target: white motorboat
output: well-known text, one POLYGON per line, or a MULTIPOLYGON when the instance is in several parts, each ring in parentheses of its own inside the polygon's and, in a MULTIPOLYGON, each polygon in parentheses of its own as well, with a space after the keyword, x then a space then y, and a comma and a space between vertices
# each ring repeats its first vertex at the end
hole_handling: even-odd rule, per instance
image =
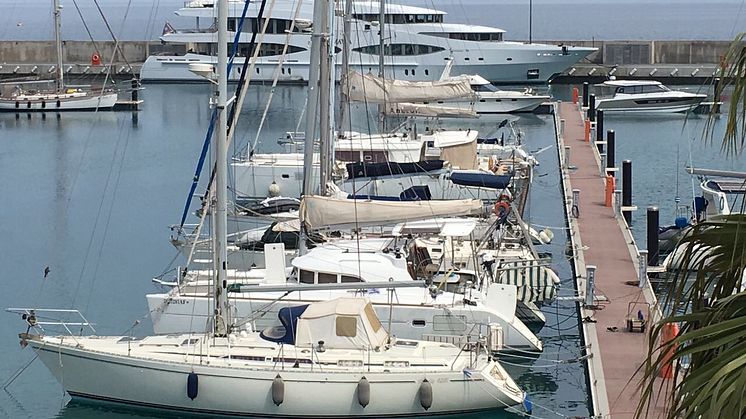
POLYGON ((428 102, 423 102, 423 104, 433 107, 437 107, 441 106, 445 107, 463 109, 472 109, 478 114, 532 112, 543 103, 549 100, 551 96, 535 94, 530 88, 523 91, 515 91, 498 89, 487 80, 479 75, 465 75, 457 77, 464 77, 468 78, 474 94, 474 98, 470 100, 437 101, 436 103, 428 102))
MULTIPOLYGON (((545 83, 597 49, 591 48, 504 41, 504 31, 498 28, 445 22, 446 13, 439 10, 385 2, 385 36, 388 41, 384 49, 386 78, 408 80, 438 80, 449 57, 454 59, 453 74, 479 74, 491 82, 500 83, 545 83)), ((290 0, 278 0, 273 5, 267 29, 263 36, 261 48, 251 76, 254 81, 272 81, 276 74, 280 82, 306 83, 309 77, 309 37, 306 33, 312 22, 313 1, 298 3, 290 0), (288 46, 283 58, 282 53, 287 40, 288 46), (275 70, 282 61, 280 72, 275 70)), ((186 45, 190 52, 184 55, 156 55, 148 57, 141 70, 143 81, 203 81, 188 71, 188 65, 195 63, 215 64, 215 10, 212 0, 189 1, 176 12, 177 16, 196 18, 196 28, 179 30, 167 24, 161 39, 165 43, 186 45)), ((379 1, 356 1, 352 3, 351 45, 350 68, 366 73, 378 68, 379 52, 379 1)), ((231 80, 238 80, 244 60, 251 55, 249 43, 257 21, 259 3, 251 2, 239 41, 240 57, 236 58, 230 76, 231 80)), ((236 31, 244 5, 244 1, 230 1, 229 29, 236 31)), ((333 26, 342 27, 344 3, 338 2, 333 26)), ((336 53, 337 79, 341 73, 342 58, 336 53)))
MULTIPOLYGON (((462 347, 447 343, 396 339, 390 337, 369 302, 361 298, 350 298, 285 308, 279 312, 280 325, 266 329, 261 334, 246 330, 234 331, 224 336, 186 334, 137 338, 129 336, 49 336, 28 332, 20 334, 22 346, 29 345, 72 397, 199 414, 274 417, 377 417, 443 414, 502 409, 522 403, 525 395, 503 368, 484 351, 485 340, 462 347)), ((24 314, 30 328, 39 331, 36 317, 44 313, 25 310, 24 314)))
POLYGON ((57 63, 55 67, 55 88, 51 90, 47 89, 31 89, 27 87, 40 82, 5 83, 14 86, 10 95, 0 96, 0 111, 15 112, 48 112, 83 110, 112 109, 116 103, 118 96, 116 92, 109 89, 101 90, 83 89, 79 87, 66 87, 64 83, 64 69, 62 59, 61 22, 61 13, 62 7, 57 0, 53 0, 56 50, 57 63))
POLYGON ((605 111, 603 113, 620 112, 672 113, 691 111, 707 98, 707 95, 673 90, 657 81, 647 80, 610 80, 596 86, 613 90, 613 96, 600 98, 596 102, 596 109, 605 111))

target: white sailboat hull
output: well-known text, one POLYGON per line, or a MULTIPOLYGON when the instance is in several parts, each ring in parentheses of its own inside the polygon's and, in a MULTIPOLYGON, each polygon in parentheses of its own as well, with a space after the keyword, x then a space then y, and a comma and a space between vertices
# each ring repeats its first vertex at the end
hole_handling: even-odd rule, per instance
POLYGON ((58 96, 52 94, 36 96, 32 98, 0 98, 0 111, 21 112, 41 112, 74 111, 104 109, 109 109, 115 106, 118 97, 117 93, 109 93, 101 95, 67 95, 63 94, 58 96))
POLYGON ((492 94, 480 93, 478 99, 474 101, 440 101, 436 104, 429 103, 428 106, 433 107, 440 107, 438 106, 468 110, 472 109, 478 114, 491 114, 508 113, 531 112, 538 108, 541 104, 550 99, 550 96, 540 96, 525 94, 518 92, 506 92, 504 91, 492 94))
MULTIPOLYGON (((426 304, 422 298, 407 298, 407 292, 422 293, 427 291, 413 290, 397 290, 396 303, 391 306, 387 304, 388 296, 385 292, 379 294, 367 293, 380 319, 387 325, 391 313, 390 333, 400 338, 411 339, 422 339, 431 334, 455 338, 468 334, 486 336, 490 324, 501 326, 506 350, 541 351, 543 347, 541 342, 515 315, 516 300, 515 287, 496 285, 492 286, 513 290, 496 293, 499 300, 488 308, 484 306, 456 305, 449 299, 442 298, 426 304)), ((206 297, 162 293, 146 295, 155 334, 167 334, 204 331, 210 311, 210 300, 206 297)), ((239 318, 251 318, 255 330, 261 330, 276 323, 277 313, 281 308, 328 300, 339 296, 354 295, 354 291, 305 291, 300 295, 296 292, 282 298, 284 293, 255 293, 240 297, 229 296, 239 318)))
MULTIPOLYGON (((469 379, 463 371, 419 371, 405 372, 340 370, 333 367, 328 371, 296 369, 284 366, 257 368, 239 360, 224 362, 205 363, 191 362, 189 355, 178 361, 163 361, 109 353, 55 342, 56 338, 29 341, 43 362, 72 397, 184 412, 233 416, 304 417, 379 417, 440 414, 497 409, 522 403, 523 394, 508 377, 510 385, 497 379, 504 370, 492 361, 479 371, 471 372, 469 379), (364 408, 358 403, 357 386, 363 376, 370 382, 370 403, 364 408), (421 383, 426 377, 432 386, 432 406, 427 410, 422 407, 419 394, 421 383), (284 399, 278 407, 273 401, 273 381, 279 375, 284 383, 284 399), (186 393, 189 373, 198 374, 197 396, 191 400, 186 393)), ((75 337, 65 337, 69 342, 75 337)))

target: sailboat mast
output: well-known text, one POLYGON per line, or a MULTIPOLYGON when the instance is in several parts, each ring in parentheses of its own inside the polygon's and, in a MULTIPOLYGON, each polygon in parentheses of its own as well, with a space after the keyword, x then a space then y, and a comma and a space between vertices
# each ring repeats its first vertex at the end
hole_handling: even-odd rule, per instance
POLYGON ((338 131, 343 133, 349 125, 349 84, 348 75, 350 70, 350 66, 349 62, 350 58, 351 40, 351 31, 352 9, 353 0, 345 0, 343 24, 342 73, 341 76, 341 97, 339 109, 338 131))
POLYGON ((227 151, 227 91, 228 37, 227 30, 228 0, 218 0, 218 35, 217 82, 216 103, 218 115, 217 127, 216 162, 215 193, 215 212, 214 231, 216 242, 214 258, 216 270, 214 289, 215 299, 215 320, 214 331, 215 335, 223 336, 227 334, 230 323, 227 293, 227 151))
POLYGON ((64 87, 64 79, 63 81, 64 73, 62 59, 62 51, 61 28, 61 12, 62 8, 60 4, 59 0, 53 0, 53 5, 54 27, 56 47, 57 63, 56 75, 57 83, 57 90, 62 91, 64 87))
POLYGON ((382 83, 383 101, 379 106, 379 110, 378 114, 379 120, 379 128, 383 133, 386 129, 385 109, 387 105, 386 97, 387 97, 385 81, 385 36, 384 32, 386 15, 385 11, 386 5, 385 0, 379 0, 379 76, 382 83))
MULTIPOLYGON (((385 37, 384 33, 385 19, 385 0, 379 0, 379 76, 382 80, 385 78, 384 69, 384 61, 385 53, 384 55, 385 37)), ((384 87, 385 90, 385 84, 384 87)))
POLYGON ((330 8, 329 0, 314 0, 326 3, 324 7, 325 12, 320 23, 322 27, 323 34, 320 44, 320 61, 319 88, 319 115, 320 125, 319 134, 320 139, 319 143, 320 175, 320 186, 319 193, 323 195, 330 177, 331 165, 330 147, 331 139, 331 110, 330 106, 331 102, 330 96, 331 82, 330 83, 332 59, 330 44, 330 37, 329 12, 334 10, 330 8))
POLYGON ((306 108, 306 117, 304 159, 304 177, 302 195, 309 195, 313 194, 313 166, 314 144, 316 136, 319 87, 320 47, 324 31, 322 22, 325 18, 326 13, 325 8, 325 1, 314 1, 313 22, 309 60, 308 97, 306 108))

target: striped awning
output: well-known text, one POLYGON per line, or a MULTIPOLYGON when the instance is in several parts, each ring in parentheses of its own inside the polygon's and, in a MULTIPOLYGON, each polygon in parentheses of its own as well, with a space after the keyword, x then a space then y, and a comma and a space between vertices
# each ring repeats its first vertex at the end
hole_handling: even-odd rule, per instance
POLYGON ((559 278, 552 270, 545 266, 539 264, 535 261, 517 261, 515 262, 504 262, 499 266, 496 267, 497 274, 496 279, 498 283, 514 285, 517 286, 517 297, 519 301, 526 302, 541 302, 551 300, 555 298, 560 282, 559 278))

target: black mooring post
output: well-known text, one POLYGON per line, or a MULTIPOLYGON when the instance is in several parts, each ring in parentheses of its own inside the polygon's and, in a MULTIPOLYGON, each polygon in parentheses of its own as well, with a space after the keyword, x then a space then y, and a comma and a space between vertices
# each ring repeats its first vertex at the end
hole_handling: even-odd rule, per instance
POLYGON ((587 82, 583 82, 582 91, 582 107, 588 107, 589 95, 589 83, 587 82))
POLYGON ((647 262, 648 266, 658 266, 659 262, 659 243, 658 239, 659 223, 659 210, 656 206, 647 207, 647 247, 648 255, 647 262))
MULTIPOLYGON (((624 160, 622 163, 622 207, 628 207, 632 206, 632 160, 624 160)), ((628 225, 631 225, 631 211, 627 210, 623 210, 623 215, 628 225)))
POLYGON ((596 118, 595 101, 595 94, 590 94, 589 97, 589 102, 588 115, 590 122, 594 122, 596 118))
MULTIPOLYGON (((603 135, 604 133, 604 123, 603 110, 597 110, 596 113, 596 141, 603 141, 604 139, 603 135)), ((602 148, 598 150, 602 152, 602 148)))
POLYGON ((615 168, 615 134, 614 130, 607 130, 606 159, 606 168, 615 168))
POLYGON ((721 100, 720 89, 720 78, 715 78, 714 81, 714 86, 713 111, 715 113, 720 113, 720 104, 721 100))
POLYGON ((138 101, 138 89, 139 87, 137 79, 133 79, 131 83, 132 92, 131 93, 131 99, 134 104, 138 101))

